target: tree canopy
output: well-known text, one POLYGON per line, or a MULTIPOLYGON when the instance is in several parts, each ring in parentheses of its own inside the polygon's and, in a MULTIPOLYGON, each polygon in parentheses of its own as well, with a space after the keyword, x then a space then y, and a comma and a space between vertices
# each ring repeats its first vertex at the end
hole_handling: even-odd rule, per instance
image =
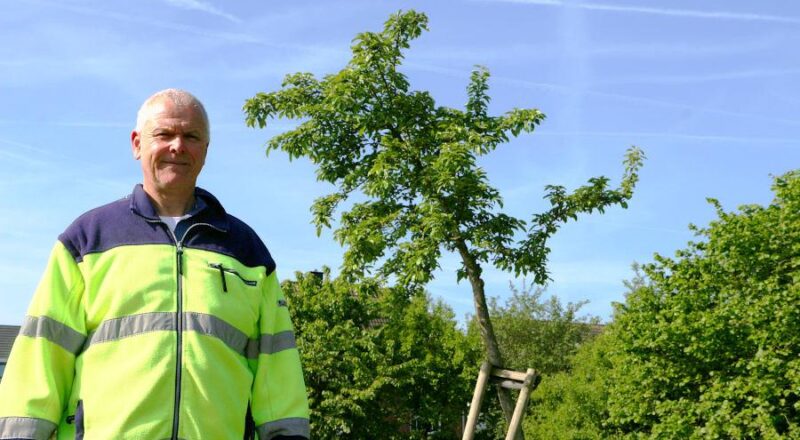
MULTIPOLYGON (((259 93, 244 104, 246 123, 263 129, 272 118, 300 119, 297 127, 268 140, 267 151, 282 150, 292 158, 305 157, 317 166, 317 179, 333 184, 337 190, 314 201, 311 212, 318 231, 334 226, 334 212, 345 206, 333 235, 345 248, 341 274, 352 279, 367 275, 395 278, 400 286, 419 287, 431 280, 444 250, 459 255, 462 263, 456 278, 469 280, 488 360, 495 366, 505 364, 488 315, 482 275, 486 263, 518 275, 531 274, 537 284, 547 282, 548 239, 567 221, 576 219, 579 213, 601 212, 611 205, 628 206, 644 156, 639 148, 631 147, 625 156, 623 176, 618 188, 609 187, 609 179, 603 176, 589 178, 588 183, 570 192, 561 185, 547 185, 544 192, 551 208, 526 220, 503 213, 501 193, 491 184, 477 160, 515 136, 534 131, 545 116, 536 108, 514 108, 497 117, 489 114, 489 71, 478 66, 470 76, 464 110, 437 105, 429 92, 413 90, 400 67, 411 41, 427 30, 427 16, 413 10, 391 15, 381 32, 360 32, 353 41, 351 59, 341 71, 318 79, 309 73, 287 74, 279 91, 259 93), (354 196, 357 201, 348 207, 342 203, 354 196)), ((509 419, 514 406, 503 390, 499 390, 504 412, 509 419)))
MULTIPOLYGON (((430 280, 443 248, 456 253, 460 243, 469 243, 476 262, 488 262, 519 275, 532 273, 537 283, 546 282, 547 238, 564 222, 583 212, 601 211, 613 203, 625 206, 631 196, 643 155, 639 149, 630 148, 625 160, 625 172, 619 189, 609 189, 607 177, 596 177, 570 194, 560 185, 547 185, 545 197, 553 204, 549 211, 534 215, 530 222, 501 213, 502 199, 498 190, 490 185, 485 171, 477 165, 477 157, 487 154, 512 137, 535 129, 546 116, 537 109, 513 109, 500 116, 489 116, 489 70, 480 66, 473 71, 467 89, 467 102, 464 110, 438 106, 428 91, 413 91, 406 77, 399 69, 410 42, 427 29, 427 16, 414 10, 391 15, 381 33, 366 32, 358 34, 352 47, 352 58, 345 68, 318 81, 311 73, 287 74, 279 91, 258 94, 245 103, 246 124, 263 128, 271 118, 280 117, 303 120, 296 128, 269 139, 266 151, 283 150, 293 157, 307 157, 317 166, 317 179, 337 185, 338 191, 315 200, 312 210, 318 231, 332 225, 335 209, 356 191, 368 197, 342 214, 335 236, 346 248, 343 267, 344 274, 363 274, 384 256, 377 274, 396 276, 401 285, 423 284, 430 280), (512 245, 520 232, 524 234, 516 246, 512 245)), ((460 279, 467 274, 466 264, 459 272, 460 279)))

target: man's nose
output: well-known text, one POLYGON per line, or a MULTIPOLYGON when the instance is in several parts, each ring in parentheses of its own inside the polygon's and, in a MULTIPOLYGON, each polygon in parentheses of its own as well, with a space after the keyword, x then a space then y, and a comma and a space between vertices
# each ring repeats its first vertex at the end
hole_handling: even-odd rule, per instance
POLYGON ((171 152, 175 154, 179 154, 184 152, 186 147, 186 141, 183 136, 177 135, 171 141, 169 145, 171 152))

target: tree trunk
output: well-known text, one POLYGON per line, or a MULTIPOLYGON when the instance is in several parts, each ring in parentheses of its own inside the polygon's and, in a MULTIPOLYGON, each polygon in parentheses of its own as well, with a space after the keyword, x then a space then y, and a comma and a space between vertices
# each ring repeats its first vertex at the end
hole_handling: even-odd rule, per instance
MULTIPOLYGON (((459 237, 455 243, 466 269, 467 277, 471 284, 476 313, 481 335, 489 362, 496 367, 503 367, 503 362, 501 353, 490 318, 485 296, 484 282, 482 278, 482 269, 474 257, 470 252, 464 240, 459 237)), ((507 424, 511 421, 515 405, 509 390, 496 385, 498 396, 507 424)), ((516 436, 516 440, 525 440, 521 429, 516 436)))

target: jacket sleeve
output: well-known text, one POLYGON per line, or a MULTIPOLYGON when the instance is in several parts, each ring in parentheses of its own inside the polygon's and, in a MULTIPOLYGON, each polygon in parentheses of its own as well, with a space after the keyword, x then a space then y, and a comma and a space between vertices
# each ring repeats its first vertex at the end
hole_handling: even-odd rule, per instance
POLYGON ((274 269, 263 282, 263 299, 260 312, 260 331, 257 358, 250 363, 255 375, 251 397, 252 415, 259 440, 298 439, 310 439, 309 413, 306 389, 292 325, 284 296, 278 282, 274 269))
POLYGON ((0 386, 0 438, 48 439, 56 429, 61 419, 73 382, 75 360, 86 338, 84 310, 81 302, 85 285, 76 261, 60 241, 53 248, 46 270, 36 290, 19 334, 14 343, 0 386))

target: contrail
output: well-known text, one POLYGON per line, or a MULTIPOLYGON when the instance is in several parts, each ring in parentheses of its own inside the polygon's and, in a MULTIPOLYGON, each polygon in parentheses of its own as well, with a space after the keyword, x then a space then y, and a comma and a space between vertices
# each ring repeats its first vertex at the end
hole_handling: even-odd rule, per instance
POLYGON ((581 90, 577 92, 570 87, 565 85, 533 82, 506 77, 496 76, 495 81, 511 84, 526 88, 537 89, 541 88, 554 90, 566 93, 581 93, 595 96, 615 99, 632 102, 636 102, 670 108, 674 108, 705 112, 723 115, 727 115, 752 119, 796 125, 800 125, 800 120, 781 118, 766 116, 756 113, 749 113, 733 111, 715 108, 703 107, 658 99, 592 90, 588 89, 581 90))
MULTIPOLYGON (((25 150, 32 151, 38 154, 43 155, 47 155, 51 154, 47 150, 25 143, 3 138, 0 138, 0 144, 4 144, 25 149, 25 150)), ((2 150, 7 152, 9 155, 17 153, 7 150, 2 150)))
POLYGON ((78 14, 103 18, 129 23, 146 25, 194 35, 205 36, 203 37, 214 38, 237 43, 256 44, 274 47, 283 48, 286 46, 271 43, 255 37, 246 34, 234 32, 222 32, 201 28, 183 25, 177 23, 152 20, 128 14, 93 8, 67 4, 45 0, 32 0, 33 3, 63 10, 78 14))
MULTIPOLYGON (((531 81, 501 76, 491 76, 494 81, 530 89, 541 89, 550 90, 561 93, 577 93, 600 97, 640 103, 669 108, 675 108, 724 115, 795 125, 800 125, 800 120, 764 116, 759 114, 733 111, 716 108, 703 107, 658 99, 639 96, 599 91, 588 89, 576 90, 572 87, 564 84, 531 81)), ((427 64, 410 62, 405 64, 409 68, 420 71, 425 71, 458 78, 468 79, 469 73, 463 70, 427 64)), ((502 0, 506 1, 524 1, 522 0, 502 0)))
POLYGON ((235 23, 241 23, 241 19, 219 9, 208 3, 197 0, 166 0, 167 4, 184 9, 200 11, 224 18, 235 23))
POLYGON ((180 24, 174 22, 160 21, 107 10, 68 4, 49 0, 29 0, 29 2, 40 5, 59 9, 77 14, 115 20, 120 22, 145 25, 157 28, 166 29, 173 32, 180 32, 191 35, 195 35, 234 43, 253 44, 279 49, 312 51, 320 47, 294 43, 276 42, 244 33, 236 32, 217 31, 210 29, 180 24))
POLYGON ((584 9, 637 13, 698 18, 722 19, 733 20, 756 21, 764 21, 796 24, 800 24, 800 19, 790 17, 786 17, 749 13, 741 13, 722 11, 704 11, 680 9, 655 8, 651 7, 626 6, 580 3, 575 6, 584 9))
POLYGON ((721 72, 702 74, 661 76, 655 75, 647 76, 625 77, 620 77, 613 80, 594 82, 599 85, 618 84, 685 84, 714 81, 744 79, 778 77, 800 74, 800 69, 793 69, 755 69, 725 72, 721 72))
POLYGON ((559 6, 572 7, 589 10, 620 12, 683 17, 707 19, 715 19, 749 21, 762 21, 793 24, 800 24, 800 18, 789 17, 752 13, 743 13, 724 11, 705 11, 685 9, 678 9, 622 5, 587 3, 570 3, 559 0, 483 0, 491 2, 506 3, 528 4, 548 6, 559 6))
POLYGON ((603 137, 624 137, 628 138, 632 137, 649 138, 672 138, 716 142, 726 142, 747 143, 754 144, 760 147, 766 144, 778 145, 782 144, 787 145, 800 144, 800 139, 790 138, 750 137, 709 134, 676 133, 668 132, 650 132, 622 131, 618 132, 608 131, 581 131, 577 132, 561 131, 550 131, 543 129, 539 131, 539 136, 580 136, 603 137))

